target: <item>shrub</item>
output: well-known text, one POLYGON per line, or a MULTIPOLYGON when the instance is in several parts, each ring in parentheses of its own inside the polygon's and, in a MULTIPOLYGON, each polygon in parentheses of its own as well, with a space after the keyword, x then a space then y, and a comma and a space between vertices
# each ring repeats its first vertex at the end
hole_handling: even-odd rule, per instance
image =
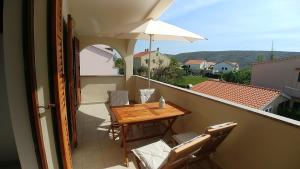
POLYGON ((224 80, 228 82, 238 83, 243 84, 250 84, 251 78, 251 70, 249 69, 243 69, 239 71, 234 71, 227 73, 222 74, 221 77, 224 80))

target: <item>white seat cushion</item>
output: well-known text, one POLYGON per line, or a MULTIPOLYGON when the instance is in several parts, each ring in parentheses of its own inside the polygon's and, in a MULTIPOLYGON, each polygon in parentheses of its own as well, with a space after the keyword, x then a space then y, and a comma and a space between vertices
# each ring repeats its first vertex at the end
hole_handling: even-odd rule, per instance
POLYGON ((216 129, 224 127, 228 125, 233 124, 233 122, 228 122, 220 124, 210 126, 207 128, 212 129, 216 129))
POLYGON ((157 101, 155 94, 155 89, 141 89, 139 90, 140 98, 140 103, 144 103, 153 102, 157 101))
POLYGON ((118 106, 129 105, 128 91, 122 90, 118 90, 120 91, 111 91, 109 95, 110 97, 110 106, 118 106))
POLYGON ((175 141, 179 144, 181 144, 193 139, 197 137, 198 136, 200 135, 194 132, 185 132, 187 133, 182 133, 175 135, 172 136, 175 141))
POLYGON ((162 140, 158 140, 160 141, 155 142, 139 148, 135 149, 132 150, 134 154, 138 157, 144 166, 148 169, 158 169, 162 167, 166 162, 168 157, 171 150, 171 148, 162 140))

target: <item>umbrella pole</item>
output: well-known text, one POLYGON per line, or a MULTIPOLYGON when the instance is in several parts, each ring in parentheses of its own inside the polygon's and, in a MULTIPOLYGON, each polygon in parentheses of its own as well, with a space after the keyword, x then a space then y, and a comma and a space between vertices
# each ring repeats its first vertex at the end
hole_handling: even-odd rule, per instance
POLYGON ((150 70, 151 56, 152 41, 153 36, 154 35, 150 34, 150 38, 149 49, 148 64, 148 89, 150 89, 150 70))

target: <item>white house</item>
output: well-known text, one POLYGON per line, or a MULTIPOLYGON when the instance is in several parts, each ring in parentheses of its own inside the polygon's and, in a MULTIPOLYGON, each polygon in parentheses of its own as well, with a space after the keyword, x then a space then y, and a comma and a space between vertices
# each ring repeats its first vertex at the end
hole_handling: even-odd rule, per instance
POLYGON ((213 70, 213 68, 216 63, 214 62, 207 62, 207 69, 212 70, 213 70))
POLYGON ((206 70, 208 68, 207 61, 205 60, 189 60, 185 62, 184 65, 188 66, 192 72, 196 73, 201 71, 202 70, 206 70))
POLYGON ((219 62, 214 65, 212 73, 214 74, 223 73, 227 73, 232 71, 236 71, 239 70, 239 66, 238 63, 234 62, 222 61, 224 62, 219 62))
POLYGON ((114 57, 116 54, 109 46, 103 45, 92 45, 87 47, 80 52, 80 75, 83 76, 105 75, 118 75, 118 69, 114 67, 114 57))

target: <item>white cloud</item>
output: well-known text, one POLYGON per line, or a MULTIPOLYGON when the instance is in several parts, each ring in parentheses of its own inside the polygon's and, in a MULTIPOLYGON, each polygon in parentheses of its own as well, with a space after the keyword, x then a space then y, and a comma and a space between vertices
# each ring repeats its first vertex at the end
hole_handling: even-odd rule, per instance
POLYGON ((175 1, 171 7, 167 10, 161 18, 163 20, 170 20, 175 18, 186 14, 193 11, 216 4, 225 0, 175 0, 175 1))

